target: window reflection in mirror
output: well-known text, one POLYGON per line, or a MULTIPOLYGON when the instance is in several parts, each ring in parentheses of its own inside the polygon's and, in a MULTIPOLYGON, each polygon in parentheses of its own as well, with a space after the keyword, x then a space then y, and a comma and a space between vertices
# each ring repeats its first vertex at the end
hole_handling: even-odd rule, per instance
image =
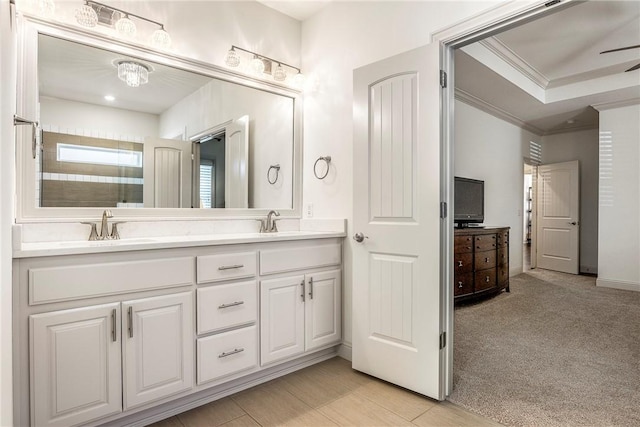
POLYGON ((43 130, 41 162, 36 174, 39 184, 38 204, 42 207, 113 207, 280 208, 293 208, 293 142, 294 98, 229 82, 46 35, 40 34, 38 39, 39 120, 43 130), (137 61, 149 70, 148 83, 132 87, 118 77, 118 62, 137 61), (213 129, 221 129, 211 140, 220 139, 218 147, 193 138, 213 129), (268 183, 268 170, 274 164, 282 165, 277 182, 268 183), (224 128, 241 122, 244 134, 224 128), (142 163, 130 163, 141 155, 142 163), (113 159, 120 159, 126 163, 113 164, 113 159))

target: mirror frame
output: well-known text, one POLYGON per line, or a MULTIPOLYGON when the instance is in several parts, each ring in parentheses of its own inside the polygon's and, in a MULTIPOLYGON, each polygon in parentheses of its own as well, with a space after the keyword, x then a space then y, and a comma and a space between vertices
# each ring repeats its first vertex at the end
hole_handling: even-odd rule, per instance
MULTIPOLYGON (((17 20, 18 38, 17 71, 17 115, 30 120, 38 117, 38 35, 42 34, 130 56, 260 90, 291 98, 293 102, 293 174, 292 208, 273 207, 285 218, 301 218, 302 160, 302 93, 288 87, 254 78, 215 65, 165 52, 61 23, 54 23, 29 15, 19 14, 17 20)), ((31 141, 31 127, 19 126, 16 131, 16 223, 43 222, 74 222, 98 219, 106 208, 72 208, 36 207, 36 163, 32 156, 31 141)), ((130 221, 157 220, 161 219, 180 220, 245 219, 265 216, 270 209, 256 208, 239 209, 227 208, 202 209, 197 208, 110 208, 118 219, 130 221)), ((38 136, 38 150, 42 146, 38 136)))

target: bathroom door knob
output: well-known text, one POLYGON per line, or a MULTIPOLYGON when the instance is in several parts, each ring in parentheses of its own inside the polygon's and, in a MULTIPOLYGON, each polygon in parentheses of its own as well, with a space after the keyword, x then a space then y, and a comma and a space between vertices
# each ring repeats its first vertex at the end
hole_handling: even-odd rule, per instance
POLYGON ((363 233, 359 232, 354 234, 353 238, 356 242, 361 243, 365 240, 363 239, 368 239, 368 236, 365 236, 363 233))

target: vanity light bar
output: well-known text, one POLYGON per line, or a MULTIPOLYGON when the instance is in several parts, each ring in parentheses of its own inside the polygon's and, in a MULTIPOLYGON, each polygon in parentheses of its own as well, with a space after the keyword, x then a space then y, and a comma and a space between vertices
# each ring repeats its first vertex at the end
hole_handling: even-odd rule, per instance
POLYGON ((257 74, 266 73, 271 74, 274 80, 279 82, 283 81, 287 78, 287 74, 282 66, 285 66, 298 72, 293 78, 293 85, 296 86, 301 87, 304 80, 304 76, 301 71, 301 69, 283 62, 234 45, 232 45, 226 56, 225 62, 228 66, 233 67, 239 66, 241 61, 236 49, 247 53, 253 55, 251 66, 255 70, 257 74), (276 64, 274 68, 273 64, 276 64))

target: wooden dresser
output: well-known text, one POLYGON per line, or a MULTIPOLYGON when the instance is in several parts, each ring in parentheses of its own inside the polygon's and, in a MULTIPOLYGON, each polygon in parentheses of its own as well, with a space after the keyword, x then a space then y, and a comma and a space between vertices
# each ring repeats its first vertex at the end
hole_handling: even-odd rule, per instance
POLYGON ((467 300, 482 295, 499 292, 503 289, 509 290, 509 227, 469 227, 471 228, 455 229, 454 234, 454 293, 455 301, 467 300))

